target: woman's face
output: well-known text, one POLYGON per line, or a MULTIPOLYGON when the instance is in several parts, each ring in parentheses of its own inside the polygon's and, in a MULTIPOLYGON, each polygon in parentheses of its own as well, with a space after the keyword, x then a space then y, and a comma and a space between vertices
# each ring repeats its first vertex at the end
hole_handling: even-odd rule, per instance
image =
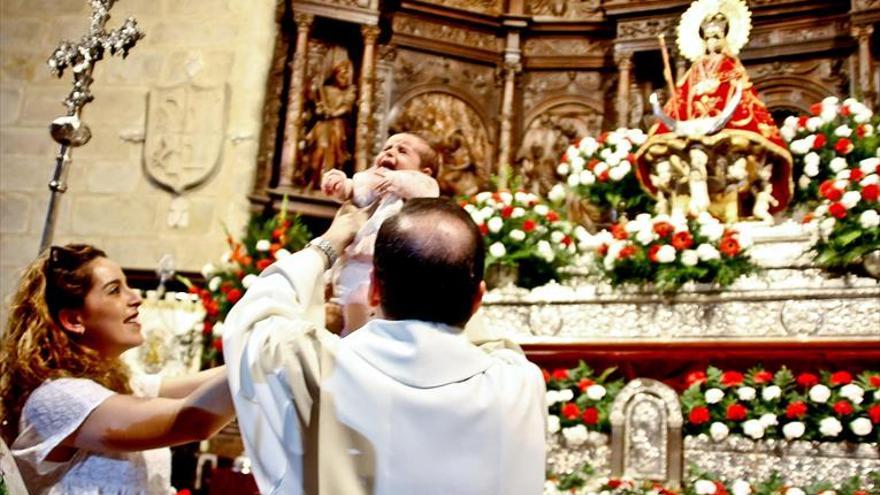
POLYGON ((90 262, 92 286, 85 298, 82 308, 78 311, 82 330, 81 341, 106 356, 117 356, 126 350, 140 345, 144 340, 141 334, 141 326, 138 320, 138 309, 142 301, 139 293, 128 286, 125 275, 118 264, 106 258, 97 258, 90 262))

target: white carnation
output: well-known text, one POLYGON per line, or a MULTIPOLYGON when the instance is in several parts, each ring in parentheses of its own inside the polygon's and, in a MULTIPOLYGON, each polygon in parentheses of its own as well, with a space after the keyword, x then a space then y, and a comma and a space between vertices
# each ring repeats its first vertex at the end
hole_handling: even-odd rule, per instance
POLYGON ((603 162, 598 162, 593 169, 593 173, 597 176, 603 175, 601 174, 609 169, 609 165, 607 163, 603 162))
POLYGON ((588 439, 588 433, 586 428, 582 423, 573 427, 562 428, 562 433, 568 446, 578 446, 583 444, 588 439))
POLYGON ((511 230, 509 234, 508 234, 511 239, 515 241, 522 241, 525 239, 526 235, 522 230, 516 229, 512 229, 514 230, 511 230))
POLYGON ((670 263, 675 261, 676 257, 676 251, 674 247, 670 245, 664 245, 659 248, 656 254, 656 258, 659 263, 670 263))
POLYGON ((833 171, 831 172, 837 173, 847 168, 848 164, 845 158, 841 157, 834 157, 829 163, 829 168, 833 171))
MULTIPOLYGON (((629 169, 626 167, 618 165, 618 166, 611 168, 609 172, 609 178, 614 181, 617 182, 621 180, 629 173, 629 169)), ((622 163, 628 163, 627 161, 622 163)))
POLYGON ((768 428, 772 426, 776 426, 778 423, 778 419, 776 415, 772 413, 766 413, 760 416, 759 421, 764 428, 768 428))
POLYGON ((638 242, 644 245, 648 245, 655 240, 655 234, 650 226, 649 226, 638 231, 635 237, 638 242))
POLYGON ((492 233, 498 233, 503 227, 504 223, 501 217, 494 216, 488 220, 487 224, 488 230, 492 233))
POLYGON ((713 260, 720 259, 720 254, 718 250, 713 246, 709 244, 702 244, 697 247, 697 253, 701 261, 709 261, 713 260))
POLYGON ((580 153, 578 148, 572 145, 566 149, 566 150, 565 154, 568 161, 571 162, 576 158, 578 158, 580 153))
POLYGON ((865 436, 871 433, 873 429, 871 421, 867 418, 861 417, 850 422, 850 428, 852 432, 858 436, 865 436))
POLYGON ((859 182, 860 186, 864 188, 866 186, 872 184, 880 184, 880 177, 876 174, 871 174, 864 178, 859 182))
POLYGON ((859 191, 848 191, 842 196, 841 202, 847 209, 851 209, 857 205, 861 199, 861 195, 859 191))
POLYGON ((579 144, 579 148, 582 153, 589 157, 598 149, 599 145, 597 141, 593 138, 589 136, 582 138, 579 144))
POLYGON ((519 218, 525 216, 526 212, 523 207, 515 207, 512 212, 511 214, 511 218, 519 218))
POLYGON ((578 180, 582 185, 588 186, 594 184, 596 181, 596 176, 590 170, 584 170, 579 173, 578 180))
POLYGON ((805 433, 805 426, 803 422, 797 421, 787 423, 783 427, 783 434, 787 440, 791 440, 799 438, 805 433))
POLYGON ((691 249, 687 249, 682 252, 681 257, 681 261, 684 266, 692 267, 697 265, 699 261, 699 257, 696 251, 691 249))
POLYGON ((880 215, 877 210, 866 210, 860 215, 859 220, 861 226, 866 229, 873 228, 880 226, 880 215))
POLYGON ((714 404, 720 402, 724 396, 724 392, 720 389, 716 388, 713 388, 706 390, 704 395, 705 399, 708 404, 714 404))
POLYGON ((561 163, 557 166, 556 170, 558 175, 563 176, 563 177, 568 175, 570 171, 570 167, 568 163, 561 163))
POLYGON ((217 322, 212 329, 212 335, 216 338, 222 338, 224 331, 224 323, 222 322, 217 322))
POLYGON ((820 158, 818 154, 814 152, 809 152, 804 158, 804 173, 808 176, 812 178, 819 174, 819 170, 820 158))
POLYGON ((819 224, 819 229, 820 235, 824 237, 828 237, 831 233, 833 229, 836 224, 836 219, 833 217, 829 217, 822 220, 819 224))
POLYGON ((811 141, 806 138, 791 141, 790 146, 790 151, 796 155, 804 155, 811 149, 812 145, 811 141))
POLYGON ((210 278, 208 285, 208 289, 213 292, 216 292, 219 288, 222 281, 220 277, 214 277, 210 278))
POLYGON ((866 175, 874 173, 880 165, 880 158, 873 157, 871 158, 867 158, 859 162, 859 167, 864 174, 866 175))
POLYGON ((533 209, 535 213, 541 216, 546 216, 549 212, 549 207, 543 204, 537 204, 533 209))
POLYGON ((717 222, 715 223, 708 223, 701 226, 700 233, 703 235, 711 242, 715 242, 719 240, 723 235, 724 230, 724 226, 717 222))
POLYGON ((864 394, 864 390, 858 384, 850 383, 845 385, 839 390, 839 394, 843 397, 849 399, 853 403, 859 405, 863 400, 864 394))
POLYGON ((548 197, 551 201, 555 202, 559 202, 565 199, 566 194, 564 186, 557 184, 552 187, 548 193, 548 197))
POLYGON ((823 120, 819 117, 812 117, 807 120, 806 127, 809 132, 814 132, 823 124, 823 120))
POLYGON ((601 385, 597 384, 593 384, 586 389, 586 395, 592 400, 597 401, 603 398, 606 394, 606 389, 601 385))
POLYGON ((570 164, 571 168, 571 173, 578 173, 582 171, 586 165, 586 161, 579 156, 574 159, 570 164))
POLYGON ((786 125, 780 131, 782 136, 785 141, 790 143, 796 135, 797 131, 796 129, 786 125))
POLYGON ((831 393, 830 389, 826 386, 822 384, 817 384, 812 387, 809 391, 809 397, 811 401, 818 403, 825 403, 830 397, 831 393))
POLYGON ((510 192, 506 191, 502 191, 498 193, 500 198, 503 203, 507 205, 511 204, 513 200, 513 196, 510 192))
POLYGON ((745 401, 750 401, 755 399, 756 395, 756 390, 752 387, 747 386, 743 386, 738 388, 736 392, 740 400, 745 401))
POLYGON ((271 244, 269 240, 263 239, 257 241, 256 246, 255 246, 257 251, 259 251, 263 252, 267 251, 271 248, 271 244))
POLYGON ((747 436, 751 438, 756 440, 762 438, 765 432, 764 427, 760 421, 756 419, 751 419, 746 421, 742 425, 743 433, 747 436))
POLYGON ((547 420, 547 429, 548 433, 557 433, 560 429, 560 420, 558 416, 554 415, 548 415, 547 420))
POLYGON ((838 127, 834 130, 834 135, 840 137, 844 137, 849 138, 852 134, 853 130, 845 124, 838 127))
POLYGON ((475 197, 476 201, 481 203, 484 202, 489 199, 492 195, 492 193, 487 191, 485 191, 478 193, 475 197))
POLYGON ((712 495, 716 492, 717 488, 714 482, 709 480, 702 479, 695 481, 694 486, 695 492, 699 495, 712 495))
POLYGON ((842 429, 842 425, 839 420, 833 417, 827 417, 820 420, 819 425, 819 430, 822 435, 828 437, 835 437, 841 433, 842 429))
POLYGON ((496 258, 500 258, 504 256, 507 252, 505 246, 499 242, 495 242, 489 247, 489 251, 490 255, 496 258))
POLYGON ((805 175, 801 175, 799 179, 798 180, 798 186, 802 189, 807 189, 811 183, 811 182, 810 178, 805 175))
POLYGON ((545 240, 540 240, 537 245, 537 254, 548 262, 554 261, 555 257, 555 253, 552 248, 549 242, 545 240))
POLYGON ((770 401, 778 399, 781 395, 782 391, 780 387, 775 385, 771 385, 766 387, 762 390, 762 397, 764 401, 770 401))
POLYGON ((561 402, 567 402, 571 401, 574 397, 574 396, 573 392, 569 389, 559 390, 559 398, 561 402))
POLYGON ((711 438, 715 441, 721 441, 725 439, 729 434, 729 428, 722 422, 716 422, 718 421, 712 423, 709 430, 711 438))

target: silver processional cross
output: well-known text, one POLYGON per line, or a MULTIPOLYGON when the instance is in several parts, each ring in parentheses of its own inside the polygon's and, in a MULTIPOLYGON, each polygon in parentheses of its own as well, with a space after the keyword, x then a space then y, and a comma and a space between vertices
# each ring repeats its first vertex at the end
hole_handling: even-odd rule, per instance
POLYGON ((47 62, 52 73, 60 78, 67 67, 73 72, 73 88, 63 103, 67 108, 67 115, 55 119, 50 126, 50 132, 54 140, 60 144, 53 178, 49 184, 51 195, 40 245, 40 254, 51 246, 60 197, 66 190, 66 177, 70 160, 71 148, 85 144, 91 137, 90 129, 80 120, 82 108, 94 98, 89 89, 93 81, 92 74, 95 63, 103 58, 106 50, 112 55, 119 53, 124 57, 128 54, 128 50, 145 35, 139 29, 134 18, 128 18, 120 28, 107 32, 105 26, 110 16, 109 12, 116 0, 88 0, 92 10, 89 33, 85 35, 76 43, 65 40, 60 43, 47 62))

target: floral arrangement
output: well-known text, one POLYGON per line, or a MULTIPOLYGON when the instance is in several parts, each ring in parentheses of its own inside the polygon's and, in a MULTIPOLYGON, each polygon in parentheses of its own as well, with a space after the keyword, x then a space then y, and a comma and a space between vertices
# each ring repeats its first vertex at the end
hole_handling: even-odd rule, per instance
POLYGON ((208 263, 203 267, 201 272, 207 282, 204 288, 183 279, 191 292, 199 295, 206 312, 202 330, 203 338, 202 367, 222 363, 222 323, 233 306, 238 301, 260 272, 277 260, 303 248, 311 237, 306 227, 302 224, 297 216, 288 217, 286 211, 286 197, 279 213, 273 216, 255 215, 251 217, 242 240, 237 242, 227 231, 227 241, 229 249, 217 264, 208 263))
POLYGON ((750 370, 746 374, 709 367, 705 372, 700 371, 689 374, 685 380, 689 387, 681 396, 682 410, 686 417, 684 432, 688 435, 708 434, 714 441, 721 441, 731 434, 740 434, 753 439, 782 438, 789 440, 851 441, 862 442, 877 440, 877 426, 880 422, 880 372, 867 371, 856 377, 846 371, 793 374, 784 367, 774 373, 758 368, 750 370))
POLYGON ((647 137, 642 130, 621 128, 611 132, 605 132, 594 138, 589 136, 582 138, 579 142, 568 147, 557 167, 557 174, 562 177, 568 189, 576 196, 586 199, 595 207, 605 211, 617 210, 630 216, 651 210, 654 202, 641 187, 634 170, 636 162, 633 152, 646 141, 647 137))
POLYGON ((487 271, 497 267, 516 267, 519 271, 516 285, 530 288, 561 278, 560 268, 569 265, 578 251, 573 238, 575 228, 570 223, 563 219, 559 212, 537 195, 522 191, 501 191, 497 192, 482 192, 468 199, 462 199, 460 204, 470 215, 482 232, 487 249, 486 265, 487 271))
POLYGON ((811 204, 822 198, 820 185, 831 179, 839 179, 838 175, 869 158, 877 158, 880 137, 877 133, 877 127, 880 121, 866 105, 852 98, 840 102, 837 97, 829 97, 811 107, 811 116, 791 116, 786 119, 780 131, 783 137, 788 143, 794 159, 793 177, 796 185, 792 205, 811 204))
POLYGON ((548 432, 552 434, 561 432, 568 446, 580 445, 587 439, 588 431, 610 433, 609 415, 612 402, 623 387, 623 379, 607 380, 614 371, 614 367, 607 369, 599 375, 595 375, 592 369, 581 360, 576 368, 570 369, 559 368, 550 372, 543 370, 547 389, 546 396, 548 432))
POLYGON ((595 267, 602 276, 614 286, 625 284, 652 284, 655 290, 666 293, 675 291, 688 282, 714 283, 723 287, 731 284, 739 277, 756 271, 757 267, 750 259, 748 252, 751 242, 748 236, 722 224, 706 212, 694 220, 681 215, 659 215, 639 214, 634 220, 613 225, 610 230, 604 230, 595 235, 584 236, 581 248, 594 251, 595 267))

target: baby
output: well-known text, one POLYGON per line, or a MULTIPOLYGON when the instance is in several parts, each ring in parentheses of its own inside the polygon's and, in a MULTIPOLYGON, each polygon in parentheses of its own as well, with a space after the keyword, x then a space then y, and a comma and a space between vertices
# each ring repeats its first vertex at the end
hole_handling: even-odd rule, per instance
POLYGON ((400 210, 404 199, 419 197, 439 197, 439 186, 434 177, 437 173, 437 155, 426 140, 415 134, 401 133, 390 136, 371 168, 355 174, 350 180, 341 170, 329 170, 322 177, 321 188, 324 193, 340 201, 352 200, 355 205, 362 207, 375 204, 377 208, 358 233, 351 245, 347 248, 334 268, 332 278, 335 296, 343 307, 344 325, 343 336, 366 323, 370 315, 370 309, 367 300, 375 237, 383 221, 400 210))

